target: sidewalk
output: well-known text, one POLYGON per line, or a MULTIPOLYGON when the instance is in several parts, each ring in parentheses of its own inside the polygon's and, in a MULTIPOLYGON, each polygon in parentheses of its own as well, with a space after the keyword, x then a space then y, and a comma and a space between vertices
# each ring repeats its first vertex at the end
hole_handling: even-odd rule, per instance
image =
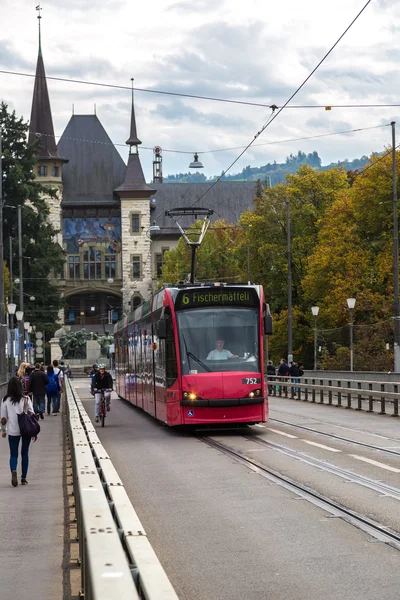
MULTIPOLYGON (((62 582, 62 565, 64 536, 63 471, 62 416, 46 416, 44 420, 40 420, 41 430, 37 442, 31 444, 29 455, 30 461, 27 486, 12 487, 9 466, 9 451, 8 438, 0 439, 0 600, 59 600, 63 599, 62 582)), ((18 479, 20 483, 20 455, 18 465, 18 479)))

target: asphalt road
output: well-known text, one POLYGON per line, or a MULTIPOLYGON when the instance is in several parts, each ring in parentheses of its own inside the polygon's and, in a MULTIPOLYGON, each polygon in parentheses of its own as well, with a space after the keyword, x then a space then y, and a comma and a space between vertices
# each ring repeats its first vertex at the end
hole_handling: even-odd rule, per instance
MULTIPOLYGON (((307 600, 354 600, 399 599, 400 552, 380 542, 278 485, 270 482, 189 434, 167 429, 134 407, 119 399, 114 399, 105 427, 97 431, 118 472, 156 552, 181 600, 307 600)), ((328 495, 334 495, 365 511, 376 505, 378 516, 386 511, 380 507, 390 500, 390 523, 396 523, 398 501, 373 495, 354 484, 344 485, 341 480, 272 449, 264 449, 234 433, 219 437, 232 447, 250 450, 260 460, 316 487, 328 495)), ((339 427, 356 429, 358 438, 371 440, 375 432, 383 436, 382 444, 394 447, 396 442, 384 440, 385 436, 399 438, 397 421, 391 418, 273 398, 271 416, 320 429, 324 426, 348 438, 350 432, 339 427)), ((319 435, 272 423, 263 428, 252 428, 253 434, 329 462, 338 461, 341 466, 400 487, 398 474, 352 457, 352 453, 384 463, 387 459, 377 458, 373 451, 356 449, 347 443, 321 439, 319 435), (321 444, 339 451, 324 449, 321 444), (305 445, 305 439, 314 443, 305 445)), ((73 381, 82 400, 89 398, 87 381, 73 381)), ((91 416, 94 401, 90 399, 84 404, 91 416)), ((387 464, 392 467, 399 462, 391 458, 387 464)))

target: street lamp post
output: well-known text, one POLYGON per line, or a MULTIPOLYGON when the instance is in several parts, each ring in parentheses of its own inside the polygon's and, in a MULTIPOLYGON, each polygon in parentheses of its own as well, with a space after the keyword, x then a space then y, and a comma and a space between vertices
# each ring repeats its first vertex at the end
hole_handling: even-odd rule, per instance
POLYGON ((24 341, 24 345, 26 348, 26 357, 28 363, 29 361, 28 342, 28 330, 31 322, 25 321, 23 325, 24 325, 24 335, 23 337, 24 341))
POLYGON ((349 309, 350 317, 349 330, 350 328, 350 370, 352 373, 353 369, 353 311, 355 306, 356 300, 355 298, 348 298, 347 300, 347 304, 349 309))
POLYGON ((2 134, 0 128, 0 377, 1 381, 5 381, 6 375, 6 354, 5 350, 6 330, 5 315, 4 292, 4 262, 3 239, 3 206, 2 183, 2 134))
POLYGON ((293 359, 292 348, 292 291, 291 268, 291 224, 290 203, 289 199, 286 199, 287 217, 287 253, 288 275, 287 281, 288 293, 288 362, 289 366, 293 359))
POLYGON ((21 359, 24 355, 24 332, 23 313, 24 309, 23 290, 23 264, 22 257, 23 259, 22 240, 22 207, 20 204, 18 207, 18 235, 19 257, 19 311, 22 315, 21 321, 19 323, 19 334, 20 348, 19 352, 21 359))
POLYGON ((393 203, 393 256, 394 294, 394 372, 400 372, 400 313, 399 290, 399 259, 398 220, 397 197, 397 184, 396 161, 395 121, 391 122, 392 132, 392 181, 393 203))
POLYGON ((10 333, 11 333, 10 338, 10 349, 9 353, 10 357, 10 373, 11 377, 14 373, 15 363, 15 356, 14 352, 15 346, 14 320, 14 316, 16 311, 16 303, 9 302, 7 306, 8 313, 9 317, 10 333))
POLYGON ((314 370, 317 370, 317 318, 319 311, 319 307, 314 305, 311 309, 314 317, 314 370))
POLYGON ((19 310, 15 313, 18 325, 18 344, 19 362, 23 362, 23 351, 21 352, 21 346, 23 350, 23 340, 23 338, 21 343, 21 322, 23 325, 23 315, 24 317, 23 311, 19 310))

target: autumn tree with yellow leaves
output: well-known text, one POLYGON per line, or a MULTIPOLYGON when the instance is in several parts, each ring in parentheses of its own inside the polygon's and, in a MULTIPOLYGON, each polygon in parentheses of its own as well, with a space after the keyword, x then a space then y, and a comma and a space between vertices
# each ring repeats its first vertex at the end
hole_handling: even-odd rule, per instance
MULTIPOLYGON (((311 369, 313 362, 313 325, 311 305, 319 305, 318 324, 321 368, 349 369, 349 314, 346 299, 356 297, 354 316, 354 358, 355 370, 390 370, 393 363, 392 351, 386 351, 386 344, 393 346, 393 248, 392 171, 391 155, 381 156, 374 155, 365 171, 348 173, 341 168, 324 171, 302 166, 295 175, 288 175, 285 183, 263 190, 259 186, 253 209, 243 212, 238 227, 219 220, 210 228, 198 252, 196 277, 198 281, 216 280, 234 282, 247 281, 247 248, 251 249, 251 280, 262 285, 274 316, 275 334, 269 338, 269 352, 274 362, 287 355, 287 205, 290 202, 291 228, 293 322, 293 355, 311 369)), ((186 279, 190 270, 190 250, 181 239, 176 249, 165 254, 162 281, 172 283, 186 279)))

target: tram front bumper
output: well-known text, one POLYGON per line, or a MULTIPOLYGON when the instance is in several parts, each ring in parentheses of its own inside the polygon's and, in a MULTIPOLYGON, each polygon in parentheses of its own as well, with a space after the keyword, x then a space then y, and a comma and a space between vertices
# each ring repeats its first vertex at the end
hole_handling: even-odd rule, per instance
POLYGON ((246 397, 244 398, 237 398, 215 399, 202 399, 190 400, 189 398, 181 400, 180 405, 183 406, 195 408, 200 407, 218 408, 225 407, 246 406, 263 404, 266 399, 263 397, 258 397, 250 398, 246 397))

